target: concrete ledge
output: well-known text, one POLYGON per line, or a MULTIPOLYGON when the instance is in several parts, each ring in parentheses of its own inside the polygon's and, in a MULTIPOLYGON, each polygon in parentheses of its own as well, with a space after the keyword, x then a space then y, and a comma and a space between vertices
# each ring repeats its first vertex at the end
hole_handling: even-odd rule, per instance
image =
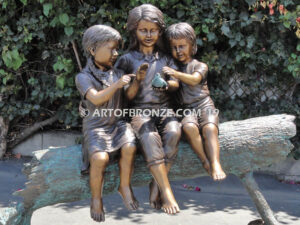
POLYGON ((285 181, 291 181, 300 182, 300 160, 296 160, 293 158, 288 158, 283 161, 279 163, 273 165, 267 168, 261 169, 260 172, 271 175, 274 175, 277 179, 285 181))
POLYGON ((73 132, 57 131, 51 131, 47 132, 41 132, 34 135, 26 140, 15 147, 12 151, 15 155, 19 153, 24 156, 33 156, 33 152, 38 150, 47 149, 51 147, 60 147, 58 148, 71 146, 77 144, 76 140, 82 136, 81 132, 77 132, 71 131, 73 132))

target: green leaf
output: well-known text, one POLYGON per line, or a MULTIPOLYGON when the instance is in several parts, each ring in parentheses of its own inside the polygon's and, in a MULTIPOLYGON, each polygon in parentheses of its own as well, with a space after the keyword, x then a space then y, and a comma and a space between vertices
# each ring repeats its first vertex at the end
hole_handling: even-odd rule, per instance
POLYGON ((65 77, 61 75, 62 76, 57 76, 56 79, 56 86, 61 89, 64 89, 65 83, 65 77))
POLYGON ((247 37, 247 48, 251 49, 253 46, 255 42, 255 37, 252 35, 251 35, 247 37))
POLYGON ((14 58, 18 58, 19 57, 19 53, 17 49, 14 49, 11 53, 12 57, 14 58))
POLYGON ((176 13, 176 14, 178 18, 182 18, 184 16, 185 12, 182 10, 178 10, 176 13))
POLYGON ((236 60, 238 63, 241 59, 243 57, 239 54, 237 55, 236 56, 236 60))
POLYGON ((43 11, 44 15, 48 17, 49 13, 49 12, 52 8, 52 4, 51 3, 47 3, 43 5, 43 11))
POLYGON ((210 34, 209 32, 207 36, 208 40, 208 41, 212 41, 216 39, 216 35, 212 32, 210 32, 210 34))
POLYGON ((22 65, 23 61, 21 57, 16 57, 18 58, 15 58, 13 65, 13 69, 16 70, 22 65))
POLYGON ((235 40, 239 42, 243 36, 242 35, 239 31, 237 34, 236 32, 235 39, 235 40))
POLYGON ((239 16, 240 19, 244 21, 247 21, 248 19, 248 13, 246 12, 241 12, 239 16))
POLYGON ((58 24, 58 20, 60 20, 56 17, 54 17, 50 23, 49 25, 52 27, 54 27, 58 24))
POLYGON ((207 25, 205 24, 203 24, 202 27, 202 31, 207 34, 209 33, 209 29, 207 25))
POLYGON ((200 39, 196 39, 196 41, 197 45, 202 46, 203 46, 203 41, 200 39))
POLYGON ((289 29, 291 24, 291 22, 289 21, 284 21, 283 25, 287 28, 289 29))
POLYGON ((294 59, 298 58, 297 57, 297 55, 293 53, 292 52, 291 57, 294 59))
POLYGON ((300 44, 298 44, 296 49, 298 50, 296 51, 300 51, 300 44))
POLYGON ((5 64, 8 68, 13 68, 15 70, 19 69, 19 68, 25 60, 24 56, 20 55, 17 49, 12 50, 14 51, 3 51, 2 54, 2 58, 5 64))
POLYGON ((235 41, 237 40, 231 39, 229 41, 230 46, 233 47, 235 46, 237 42, 235 41))
POLYGON ((228 25, 224 23, 221 28, 221 30, 225 36, 230 37, 231 35, 230 29, 228 25))
POLYGON ((60 71, 64 69, 64 65, 61 61, 57 61, 53 66, 54 71, 57 71, 55 72, 60 71))
POLYGON ((69 16, 65 13, 61 14, 60 13, 59 20, 63 25, 67 25, 67 24, 69 21, 69 16))
POLYGON ((65 26, 64 31, 67 36, 71 36, 73 33, 73 27, 66 27, 65 26))

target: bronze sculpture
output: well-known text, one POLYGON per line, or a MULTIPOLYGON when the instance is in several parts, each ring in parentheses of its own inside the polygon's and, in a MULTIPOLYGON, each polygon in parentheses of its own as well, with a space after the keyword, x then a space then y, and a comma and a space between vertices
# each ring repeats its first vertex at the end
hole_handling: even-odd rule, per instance
POLYGON ((172 56, 178 61, 180 72, 168 67, 163 68, 164 73, 174 77, 180 81, 179 95, 181 107, 184 109, 190 109, 181 121, 185 135, 192 148, 202 161, 203 166, 212 177, 215 180, 223 180, 226 176, 221 166, 219 156, 218 125, 219 122, 218 115, 208 89, 207 82, 207 76, 208 68, 206 64, 193 59, 193 55, 195 55, 197 51, 196 36, 193 28, 187 23, 179 23, 171 25, 167 30, 166 34, 169 41, 172 56), (196 108, 201 114, 197 115, 191 111, 196 108), (201 133, 204 140, 204 145, 202 142, 201 133))
POLYGON ((118 55, 117 51, 119 43, 121 42, 121 37, 118 31, 108 26, 102 25, 94 25, 86 30, 84 34, 82 44, 88 59, 86 67, 76 76, 76 86, 80 93, 86 108, 91 112, 83 120, 83 134, 84 138, 82 147, 84 164, 83 165, 83 171, 89 169, 90 173, 90 186, 92 195, 91 204, 91 217, 96 221, 104 221, 105 219, 102 201, 102 193, 104 173, 110 157, 118 150, 121 149, 121 155, 119 163, 120 173, 120 185, 118 190, 122 197, 127 208, 134 210, 138 208, 138 203, 134 196, 130 185, 130 181, 133 170, 133 163, 136 150, 135 137, 130 124, 126 123, 122 118, 114 116, 96 116, 92 113, 102 109, 118 109, 122 108, 122 100, 123 86, 129 83, 131 75, 123 75, 120 71, 113 69, 113 65, 118 55))
MULTIPOLYGON (((170 109, 170 97, 168 92, 178 89, 178 80, 162 73, 163 78, 167 81, 168 86, 157 90, 152 88, 152 81, 156 73, 161 73, 164 66, 168 66, 177 69, 172 59, 163 53, 163 49, 162 36, 164 32, 165 26, 163 15, 161 11, 153 5, 148 4, 144 4, 131 10, 128 17, 127 26, 130 36, 130 41, 129 52, 121 57, 116 63, 116 67, 123 70, 126 73, 137 73, 126 90, 126 96, 130 102, 130 106, 135 109, 170 109)), ((163 208, 166 213, 171 214, 179 212, 179 208, 174 196, 167 176, 168 172, 177 153, 177 149, 181 133, 181 129, 180 124, 175 117, 135 115, 132 119, 131 124, 141 144, 144 155, 151 173, 154 178, 150 184, 150 205, 154 208, 158 209, 163 208)))

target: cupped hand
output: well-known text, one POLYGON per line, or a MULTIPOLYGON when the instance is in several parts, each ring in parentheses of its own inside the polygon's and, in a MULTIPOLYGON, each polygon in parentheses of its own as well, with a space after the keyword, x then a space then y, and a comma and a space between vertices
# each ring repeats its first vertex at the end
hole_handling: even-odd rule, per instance
POLYGON ((135 77, 137 75, 133 74, 128 74, 124 75, 119 79, 117 84, 118 88, 121 88, 128 84, 129 84, 130 80, 131 82, 131 77, 135 77))
POLYGON ((159 88, 156 87, 152 87, 153 90, 163 92, 168 90, 168 86, 159 88))
POLYGON ((148 63, 144 63, 140 65, 137 71, 136 79, 139 81, 145 80, 143 79, 145 78, 148 68, 149 68, 149 64, 148 63))
POLYGON ((169 67, 165 66, 165 68, 164 66, 162 70, 163 72, 164 73, 168 75, 172 76, 176 78, 176 70, 173 69, 169 67))

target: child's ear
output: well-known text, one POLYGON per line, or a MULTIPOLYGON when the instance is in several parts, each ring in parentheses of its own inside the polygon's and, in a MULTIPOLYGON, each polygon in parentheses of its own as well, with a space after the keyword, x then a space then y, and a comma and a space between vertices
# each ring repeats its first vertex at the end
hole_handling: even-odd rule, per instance
POLYGON ((161 29, 159 31, 159 36, 163 35, 161 34, 163 33, 161 29))
POLYGON ((89 51, 92 56, 95 56, 95 48, 89 48, 89 51))

